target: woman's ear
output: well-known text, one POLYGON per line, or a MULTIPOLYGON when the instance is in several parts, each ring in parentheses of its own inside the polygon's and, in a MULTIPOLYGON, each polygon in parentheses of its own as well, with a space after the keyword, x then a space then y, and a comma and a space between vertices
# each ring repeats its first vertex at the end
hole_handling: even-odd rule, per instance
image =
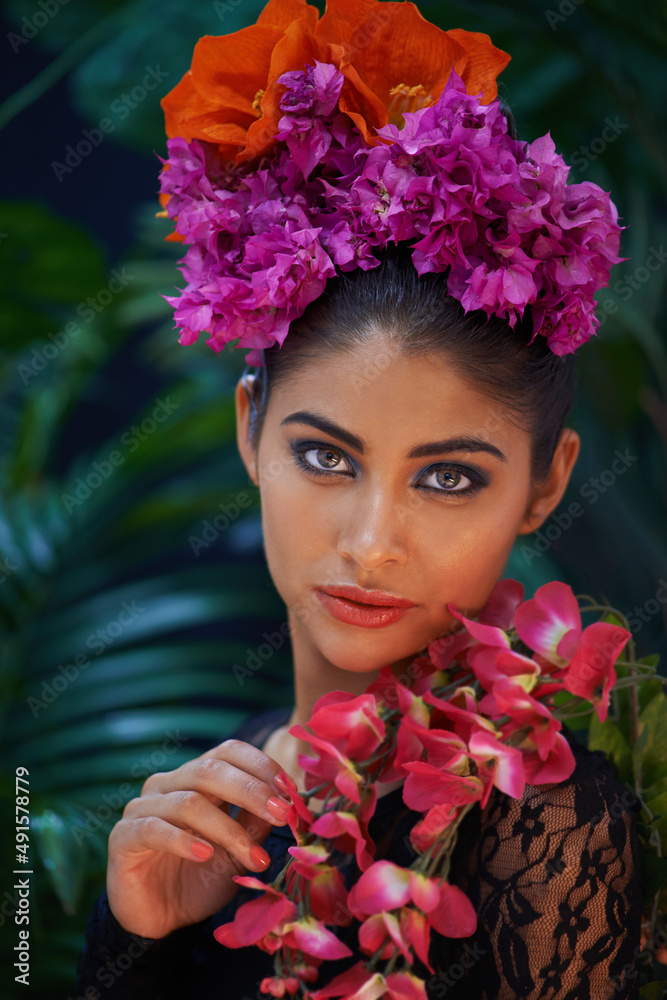
POLYGON ((251 401, 256 376, 251 374, 244 374, 238 381, 235 392, 235 400, 238 449, 250 480, 257 486, 259 482, 257 467, 257 455, 251 439, 250 429, 251 423, 251 401))
POLYGON ((520 528, 517 534, 527 534, 538 529, 557 506, 564 494, 580 449, 580 438, 576 431, 566 427, 561 433, 547 477, 542 481, 534 486, 530 501, 520 528))

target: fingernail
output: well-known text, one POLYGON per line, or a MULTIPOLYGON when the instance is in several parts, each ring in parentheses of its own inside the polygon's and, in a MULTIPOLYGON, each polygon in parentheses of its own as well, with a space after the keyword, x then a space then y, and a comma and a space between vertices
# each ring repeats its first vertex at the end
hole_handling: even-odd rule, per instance
POLYGON ((286 819, 292 805, 281 798, 271 796, 267 801, 267 808, 273 813, 275 817, 282 821, 286 819))
POLYGON ((250 858, 253 866, 258 867, 267 868, 270 863, 270 857, 264 849, 256 845, 250 849, 250 858))
POLYGON ((191 847, 192 854, 199 859, 206 860, 212 856, 213 852, 213 847, 210 845, 200 841, 195 841, 191 847))
POLYGON ((278 773, 274 779, 274 784, 278 790, 285 794, 289 794, 290 790, 288 783, 282 773, 278 773))

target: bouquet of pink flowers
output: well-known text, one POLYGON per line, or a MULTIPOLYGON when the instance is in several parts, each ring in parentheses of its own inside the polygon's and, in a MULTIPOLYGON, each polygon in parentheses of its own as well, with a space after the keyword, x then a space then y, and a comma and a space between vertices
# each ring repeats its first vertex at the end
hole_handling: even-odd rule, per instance
MULTIPOLYGON (((476 913, 468 897, 447 879, 460 821, 476 803, 484 807, 494 786, 509 796, 521 798, 526 783, 561 782, 570 776, 576 763, 560 721, 594 708, 601 723, 607 718, 611 689, 616 683, 615 662, 631 636, 615 614, 584 628, 578 601, 569 586, 555 581, 539 588, 532 599, 523 601, 523 586, 513 579, 499 582, 476 621, 448 607, 464 628, 429 644, 428 653, 413 660, 407 685, 385 667, 360 697, 334 690, 317 701, 307 728, 296 725, 289 732, 310 744, 313 755, 298 757, 307 779, 305 797, 286 774, 292 806, 288 821, 298 845, 289 848, 291 859, 271 885, 247 875, 234 880, 263 894, 238 907, 234 920, 214 931, 217 941, 230 948, 254 945, 275 956, 275 976, 262 981, 261 990, 273 996, 297 995, 308 1000, 343 997, 347 1000, 426 1000, 425 982, 413 970, 415 956, 428 968, 431 929, 448 938, 467 937, 476 930, 476 913), (404 779, 403 798, 406 806, 423 814, 409 834, 416 857, 409 869, 375 857, 375 846, 367 829, 377 801, 376 783, 404 779), (357 919, 359 949, 366 957, 320 989, 310 990, 322 962, 353 955, 328 926, 348 924, 357 919), (333 849, 355 856, 360 875, 349 891, 330 859, 333 849), (312 798, 325 800, 317 816, 307 806, 312 798)), ((654 669, 634 663, 632 651, 629 675, 618 682, 636 694, 635 682, 654 669)), ((591 599, 584 599, 581 611, 601 610, 591 599)))

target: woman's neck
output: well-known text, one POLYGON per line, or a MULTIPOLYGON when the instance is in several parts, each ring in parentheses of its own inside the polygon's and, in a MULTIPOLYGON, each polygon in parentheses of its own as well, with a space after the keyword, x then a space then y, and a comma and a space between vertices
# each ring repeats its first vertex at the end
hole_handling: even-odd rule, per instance
MULTIPOLYGON (((300 754, 310 755, 312 751, 309 744, 291 735, 288 730, 297 723, 305 726, 311 718, 314 706, 323 695, 336 690, 346 691, 355 696, 362 694, 379 675, 379 670, 359 673, 343 670, 326 659, 310 640, 307 632, 298 626, 290 612, 289 617, 294 671, 295 705, 288 721, 271 735, 263 747, 264 751, 275 760, 293 777, 300 789, 304 789, 304 774, 297 761, 300 754)), ((377 788, 382 795, 397 786, 399 781, 377 788)))

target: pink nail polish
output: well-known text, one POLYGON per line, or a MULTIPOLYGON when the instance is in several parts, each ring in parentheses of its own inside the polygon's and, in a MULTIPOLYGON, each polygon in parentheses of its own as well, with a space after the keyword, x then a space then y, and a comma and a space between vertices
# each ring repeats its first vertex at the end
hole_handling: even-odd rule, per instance
POLYGON ((213 852, 213 848, 209 845, 199 841, 195 841, 191 847, 192 854, 199 859, 206 860, 212 856, 213 852))
POLYGON ((256 845, 250 849, 250 859, 254 867, 259 867, 266 869, 270 863, 270 858, 266 851, 262 848, 256 845))
POLYGON ((289 794, 289 786, 285 778, 281 772, 274 779, 274 784, 278 790, 285 794, 289 794))
POLYGON ((291 808, 291 804, 279 798, 271 796, 267 801, 267 806, 268 808, 278 820, 283 821, 286 819, 291 808))

